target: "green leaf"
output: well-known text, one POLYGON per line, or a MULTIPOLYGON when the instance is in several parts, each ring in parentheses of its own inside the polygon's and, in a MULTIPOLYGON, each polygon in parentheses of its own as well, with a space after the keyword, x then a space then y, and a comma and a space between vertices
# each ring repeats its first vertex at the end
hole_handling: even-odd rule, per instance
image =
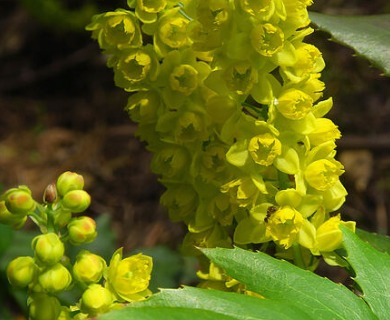
POLYGON ((341 226, 344 237, 344 245, 348 253, 347 259, 354 270, 356 275, 354 279, 362 290, 364 294, 363 298, 369 305, 378 318, 382 320, 390 319, 390 279, 389 275, 390 269, 390 256, 386 253, 380 252, 376 250, 371 246, 362 240, 356 235, 345 227, 341 226))
POLYGON ((110 312, 99 317, 98 320, 135 319, 139 320, 154 319, 161 319, 163 314, 164 319, 208 320, 223 319, 247 320, 264 319, 292 320, 317 319, 309 316, 304 311, 299 309, 293 301, 277 301, 262 299, 235 293, 188 287, 181 289, 165 289, 160 293, 152 296, 149 300, 132 304, 128 307, 123 309, 110 312))
POLYGON ((310 19, 321 29, 331 34, 335 41, 352 48, 360 55, 365 57, 384 72, 385 76, 390 76, 390 61, 389 57, 390 47, 390 14, 366 16, 334 16, 312 12, 310 12, 310 19))
POLYGON ((4 253, 0 261, 0 270, 5 270, 9 262, 15 258, 21 256, 33 256, 34 253, 31 247, 31 242, 33 238, 39 234, 38 231, 33 231, 19 230, 16 232, 14 232, 12 243, 4 253))
POLYGON ((356 233, 359 237, 359 238, 373 246, 376 249, 382 252, 386 252, 386 253, 390 254, 390 238, 389 236, 375 233, 368 232, 361 229, 356 229, 356 233))
POLYGON ((343 319, 348 320, 352 319, 357 320, 377 319, 363 300, 355 295, 345 287, 334 283, 326 278, 323 278, 311 272, 299 268, 285 261, 279 260, 260 252, 250 252, 239 248, 231 249, 226 249, 219 248, 215 249, 203 249, 204 254, 221 267, 231 276, 247 286, 248 289, 256 292, 268 299, 275 300, 281 303, 288 301, 295 302, 296 306, 306 312, 314 319, 343 319))

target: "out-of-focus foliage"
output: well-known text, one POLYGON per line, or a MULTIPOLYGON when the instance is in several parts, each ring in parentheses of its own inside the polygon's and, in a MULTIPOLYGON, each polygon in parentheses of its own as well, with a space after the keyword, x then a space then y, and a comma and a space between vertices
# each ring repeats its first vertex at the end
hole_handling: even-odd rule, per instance
POLYGON ((383 70, 385 75, 390 76, 390 50, 390 14, 367 16, 334 16, 311 12, 310 15, 311 20, 322 30, 329 32, 332 36, 333 40, 354 49, 357 55, 361 55, 371 61, 374 65, 383 70))
POLYGON ((93 15, 97 13, 97 8, 96 1, 91 0, 75 2, 74 8, 70 8, 69 1, 63 0, 22 0, 23 5, 28 9, 30 13, 44 24, 50 27, 55 26, 56 29, 64 31, 70 30, 73 31, 82 31, 93 15))

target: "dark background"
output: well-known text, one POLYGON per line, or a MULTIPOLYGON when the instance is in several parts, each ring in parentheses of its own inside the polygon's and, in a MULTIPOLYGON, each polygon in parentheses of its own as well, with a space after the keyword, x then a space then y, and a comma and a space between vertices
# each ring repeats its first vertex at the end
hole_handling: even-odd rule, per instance
MULTIPOLYGON (((44 188, 65 170, 72 170, 84 175, 87 189, 92 196, 91 215, 110 214, 118 242, 125 250, 162 244, 177 249, 184 234, 184 227, 169 221, 164 209, 159 206, 159 197, 163 189, 149 169, 150 155, 133 135, 135 127, 123 110, 127 99, 126 93, 114 86, 112 71, 108 69, 97 45, 83 28, 92 12, 101 12, 127 6, 126 2, 109 0, 73 1, 57 0, 64 10, 42 8, 42 3, 56 1, 40 0, 0 0, 0 188, 5 189, 22 183, 30 186, 36 199, 41 199, 44 188)), ((364 59, 353 57, 353 51, 328 40, 329 35, 318 31, 306 41, 316 44, 322 52, 327 65, 322 78, 327 86, 324 97, 333 96, 334 106, 329 116, 339 125, 344 137, 338 143, 338 156, 348 170, 342 179, 350 194, 341 211, 344 220, 357 220, 359 228, 389 234, 390 222, 390 79, 384 77, 364 59)), ((390 12, 390 2, 386 0, 318 0, 311 10, 333 14, 377 14, 390 12)))

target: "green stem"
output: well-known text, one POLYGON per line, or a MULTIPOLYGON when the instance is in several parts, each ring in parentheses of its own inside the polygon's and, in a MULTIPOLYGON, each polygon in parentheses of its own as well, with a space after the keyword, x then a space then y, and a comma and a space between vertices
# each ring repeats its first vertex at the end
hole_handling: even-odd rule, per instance
POLYGON ((294 264, 299 267, 303 269, 306 269, 306 265, 303 258, 301 248, 299 244, 298 243, 294 243, 292 247, 293 250, 294 264))
POLYGON ((48 204, 47 209, 46 207, 47 219, 47 228, 48 232, 55 232, 54 217, 54 211, 51 204, 48 204))

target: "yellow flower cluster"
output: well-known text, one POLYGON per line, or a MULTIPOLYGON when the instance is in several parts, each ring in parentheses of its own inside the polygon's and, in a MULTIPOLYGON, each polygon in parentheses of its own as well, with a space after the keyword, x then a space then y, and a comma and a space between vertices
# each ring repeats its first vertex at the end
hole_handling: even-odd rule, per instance
MULTIPOLYGON (((335 123, 324 117, 332 106, 332 98, 320 101, 325 87, 319 76, 325 65, 320 50, 302 40, 312 32, 307 10, 312 0, 210 0, 158 1, 128 0, 129 8, 96 15, 88 28, 108 57, 108 66, 114 69, 115 84, 131 93, 126 109, 132 119, 139 124, 138 134, 153 154, 152 169, 161 176, 161 181, 167 188, 161 199, 173 221, 184 221, 189 231, 184 241, 185 251, 195 253, 193 246, 213 247, 218 246, 229 247, 235 244, 252 249, 255 244, 274 242, 279 255, 288 257, 293 248, 299 248, 311 256, 325 255, 331 260, 330 252, 342 246, 338 224, 343 221, 330 214, 340 208, 347 193, 338 178, 343 172, 343 165, 335 159, 335 140, 341 136, 335 123)), ((307 261, 307 267, 315 267, 312 259, 307 261)), ((354 223, 344 223, 354 230, 354 223)))

